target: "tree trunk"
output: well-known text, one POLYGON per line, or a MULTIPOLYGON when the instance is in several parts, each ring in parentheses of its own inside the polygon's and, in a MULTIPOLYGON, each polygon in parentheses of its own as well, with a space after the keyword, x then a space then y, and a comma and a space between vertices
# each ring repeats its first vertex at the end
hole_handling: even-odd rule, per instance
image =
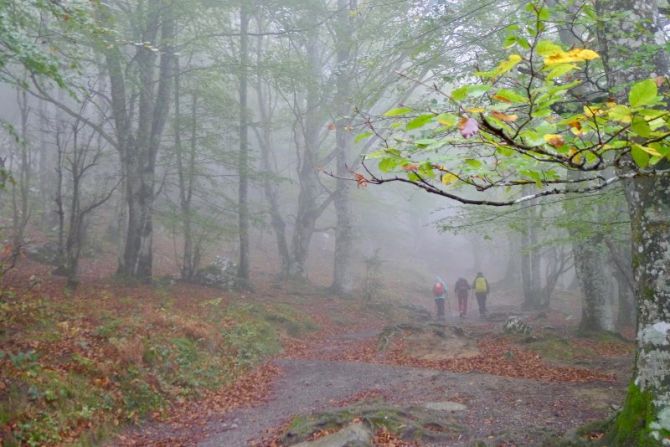
POLYGON ((542 298, 541 277, 541 256, 537 247, 538 243, 537 227, 539 224, 536 218, 537 211, 535 206, 529 205, 525 211, 525 218, 524 227, 522 231, 522 251, 521 270, 523 286, 524 300, 522 307, 525 309, 537 309, 541 307, 542 298))
POLYGON ((16 183, 12 183, 12 194, 13 216, 12 222, 13 232, 12 239, 13 250, 18 253, 24 242, 25 230, 29 220, 31 211, 30 204, 30 188, 32 179, 31 158, 28 129, 31 110, 28 100, 27 92, 23 89, 17 88, 17 102, 19 107, 20 129, 18 142, 19 160, 19 174, 16 183))
POLYGON ((524 308, 528 308, 532 307, 534 300, 532 290, 531 265, 532 260, 531 253, 531 247, 529 237, 529 229, 524 226, 521 236, 521 258, 520 267, 522 284, 522 288, 524 299, 522 306, 524 308))
POLYGON ((117 271, 123 277, 145 281, 150 280, 152 272, 152 262, 153 210, 156 160, 171 101, 171 91, 173 80, 173 49, 175 33, 175 23, 173 15, 173 5, 171 0, 152 0, 147 5, 145 29, 141 36, 142 42, 156 42, 160 33, 161 51, 157 52, 151 47, 139 46, 134 61, 139 71, 138 100, 137 116, 130 110, 131 98, 135 96, 132 84, 126 82, 121 51, 113 44, 105 52, 111 91, 111 102, 118 149, 125 178, 125 190, 128 215, 124 248, 117 271), (155 68, 159 52, 160 58, 157 76, 155 68), (133 122, 138 123, 133 133, 133 122))
POLYGON ((337 43, 337 65, 336 96, 335 107, 338 118, 336 122, 336 172, 337 176, 334 203, 337 221, 335 235, 334 268, 331 289, 338 294, 350 294, 353 286, 351 258, 353 243, 352 217, 350 200, 350 183, 347 179, 348 174, 347 165, 352 146, 352 134, 349 128, 351 121, 351 100, 352 88, 351 83, 353 27, 351 11, 355 11, 357 2, 348 0, 338 0, 337 43))
POLYGON ((239 177, 238 199, 239 217, 238 225, 239 237, 238 286, 243 289, 250 288, 249 267, 249 219, 248 196, 248 172, 249 168, 248 139, 248 67, 249 63, 248 32, 249 18, 246 4, 243 0, 240 10, 240 66, 239 91, 240 121, 239 130, 240 142, 238 163, 239 177))
MULTIPOLYGON (((637 351, 634 375, 622 410, 615 421, 612 433, 612 445, 621 446, 639 445, 652 446, 668 445, 670 438, 670 242, 670 177, 667 173, 668 165, 667 161, 658 164, 656 173, 632 178, 623 184, 628 203, 631 223, 632 260, 638 316, 637 351)), ((652 48, 662 36, 659 24, 660 15, 657 1, 635 0, 609 0, 596 2, 597 14, 602 18, 598 34, 610 92, 625 101, 626 90, 632 82, 646 78, 651 74, 668 75, 667 55, 661 46, 652 58, 645 57, 642 63, 630 64, 642 47, 652 48)))
MULTIPOLYGON (((670 191, 670 176, 657 174, 656 178, 637 178, 628 182, 626 190, 630 208, 631 218, 633 266, 638 314, 637 352, 634 379, 629 391, 626 403, 617 423, 620 428, 631 418, 641 419, 646 435, 667 438, 670 433, 670 242, 670 191), (640 398, 646 399, 645 403, 653 408, 653 418, 647 419, 637 413, 643 410, 637 406, 640 398)), ((619 428, 617 435, 623 441, 630 441, 619 428)))
POLYGON ((612 312, 612 307, 608 298, 608 280, 603 267, 607 264, 606 249, 599 238, 587 238, 589 239, 573 242, 573 254, 576 274, 583 294, 582 316, 579 329, 584 332, 590 332, 606 330, 610 331, 614 330, 614 324, 612 312))
POLYGON ((198 99, 196 91, 192 93, 191 116, 191 132, 189 148, 189 152, 185 153, 181 135, 183 128, 181 116, 181 81, 179 59, 175 57, 175 89, 174 93, 175 115, 175 147, 179 192, 180 214, 182 229, 183 245, 181 267, 181 278, 185 280, 191 280, 197 268, 193 244, 192 215, 192 202, 195 165, 197 122, 197 109, 198 99))
MULTIPOLYGON (((261 118, 261 131, 257 133, 261 155, 260 162, 263 173, 262 178, 263 191, 268 204, 271 224, 275 235, 275 239, 280 260, 280 270, 278 277, 281 281, 288 277, 291 263, 288 242, 286 236, 286 225, 281 210, 277 182, 272 178, 275 174, 271 161, 271 152, 273 148, 272 121, 272 91, 269 86, 265 90, 260 77, 257 77, 256 91, 259 111, 261 118)), ((262 60, 262 47, 260 41, 257 50, 257 60, 259 67, 262 60)))
POLYGON ((305 114, 302 118, 304 124, 303 126, 304 148, 300 162, 299 176, 300 188, 298 200, 298 207, 292 240, 290 276, 303 279, 307 279, 306 264, 310 245, 315 229, 316 222, 321 213, 317 201, 318 195, 321 188, 319 182, 316 161, 319 145, 319 130, 321 126, 321 120, 318 112, 320 99, 317 81, 320 75, 320 70, 317 46, 318 42, 316 30, 312 30, 305 44, 308 64, 312 77, 307 87, 306 107, 305 114))

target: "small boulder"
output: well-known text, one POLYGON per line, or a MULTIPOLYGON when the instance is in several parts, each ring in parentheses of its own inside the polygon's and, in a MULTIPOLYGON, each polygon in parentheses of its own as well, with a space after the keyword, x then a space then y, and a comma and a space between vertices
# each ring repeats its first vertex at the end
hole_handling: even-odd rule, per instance
POLYGON ((198 283, 212 287, 226 289, 234 288, 237 277, 237 268, 235 263, 228 258, 221 256, 217 256, 213 263, 197 271, 195 278, 198 283))
POLYGON ((308 441, 293 445, 293 447, 373 447, 373 434, 367 426, 361 423, 353 423, 332 434, 323 437, 313 441, 308 441))
POLYGON ((530 335, 532 331, 531 327, 524 321, 520 317, 516 316, 512 316, 508 318, 503 327, 503 331, 508 334, 526 335, 530 335))
POLYGON ((23 246, 23 250, 26 256, 32 260, 44 264, 53 265, 57 265, 60 257, 60 252, 58 244, 50 241, 42 244, 34 243, 29 243, 23 246))
POLYGON ((428 402, 422 405, 423 407, 429 410, 448 412, 459 412, 467 410, 467 406, 463 404, 457 402, 447 401, 441 402, 428 402))

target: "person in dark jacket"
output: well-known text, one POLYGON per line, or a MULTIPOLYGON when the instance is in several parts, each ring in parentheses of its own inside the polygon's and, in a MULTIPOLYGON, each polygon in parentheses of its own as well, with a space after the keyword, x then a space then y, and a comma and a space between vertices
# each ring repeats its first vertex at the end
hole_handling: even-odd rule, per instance
POLYGON ((470 285, 466 279, 461 276, 456 282, 454 286, 454 290, 458 300, 459 315, 461 319, 464 318, 467 312, 467 304, 469 292, 470 288, 471 289, 470 285))
POLYGON ((490 288, 487 280, 484 276, 482 272, 478 272, 473 282, 472 287, 476 296, 479 308, 480 317, 484 318, 486 314, 486 305, 487 297, 490 291, 490 288))

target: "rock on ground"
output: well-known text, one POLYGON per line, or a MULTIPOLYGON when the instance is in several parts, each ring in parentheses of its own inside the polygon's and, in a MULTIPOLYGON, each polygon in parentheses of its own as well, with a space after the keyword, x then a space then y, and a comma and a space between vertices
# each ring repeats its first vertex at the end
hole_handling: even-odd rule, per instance
POLYGON ((373 445, 373 435, 369 428, 360 423, 354 423, 332 434, 314 441, 302 442, 293 446, 295 447, 368 447, 373 445))

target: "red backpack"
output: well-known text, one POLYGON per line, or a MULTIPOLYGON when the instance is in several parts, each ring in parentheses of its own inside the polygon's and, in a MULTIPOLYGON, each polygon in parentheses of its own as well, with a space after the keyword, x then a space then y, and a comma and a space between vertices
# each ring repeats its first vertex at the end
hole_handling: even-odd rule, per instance
POLYGON ((445 291, 444 285, 443 283, 438 281, 438 282, 435 283, 433 287, 433 293, 435 297, 438 297, 443 295, 445 291))

